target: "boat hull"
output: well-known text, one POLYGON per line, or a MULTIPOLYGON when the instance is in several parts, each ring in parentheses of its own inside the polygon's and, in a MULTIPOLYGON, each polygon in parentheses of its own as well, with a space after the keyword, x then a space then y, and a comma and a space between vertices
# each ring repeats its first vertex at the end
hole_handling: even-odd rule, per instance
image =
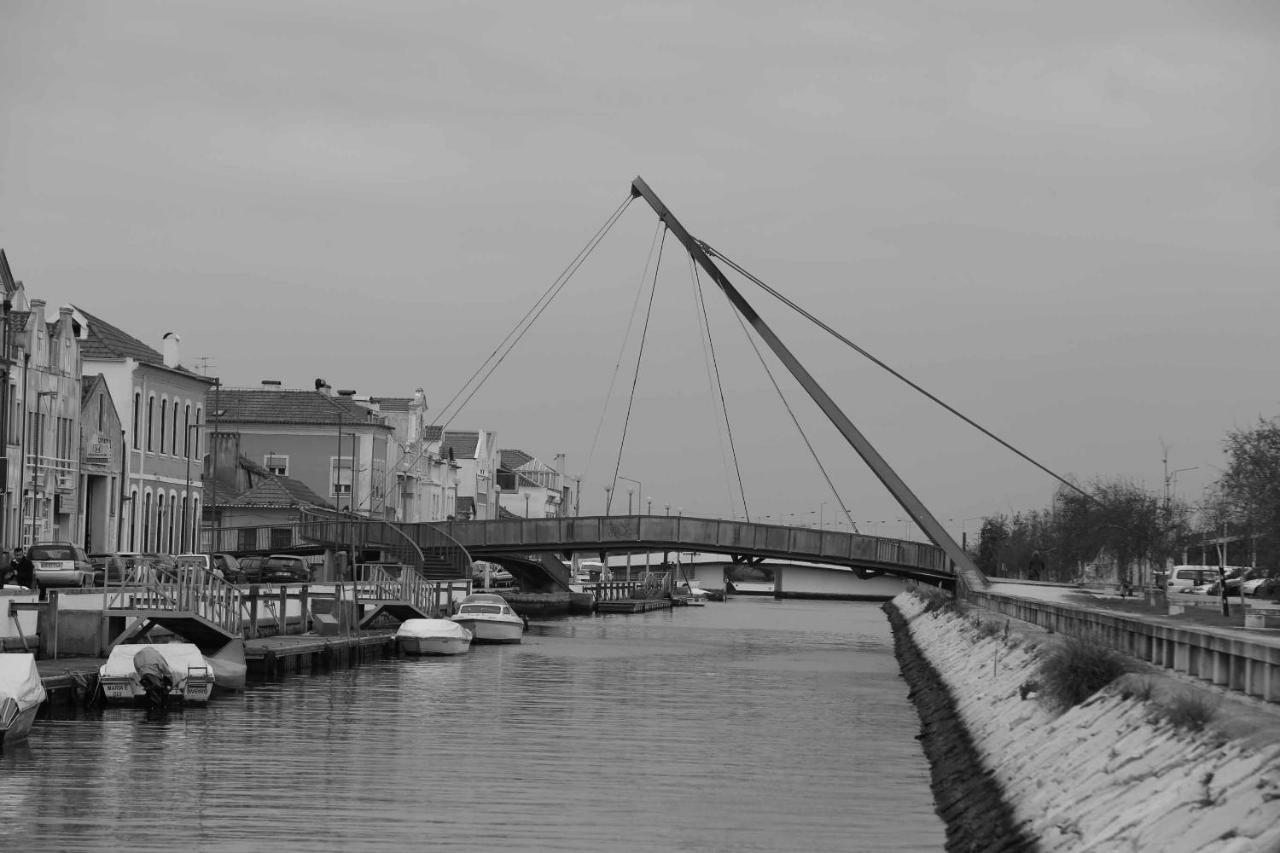
POLYGON ((452 655, 464 653, 470 649, 471 638, 443 637, 408 637, 402 636, 397 638, 402 652, 406 654, 429 656, 452 655))
POLYGON ((33 706, 19 712, 8 724, 0 728, 0 747, 26 738, 29 733, 38 712, 40 706, 33 706))
POLYGON ((477 618, 462 618, 455 616, 453 620, 473 633, 473 642, 484 644, 517 644, 522 642, 523 628, 523 621, 519 619, 511 620, 492 620, 477 618))

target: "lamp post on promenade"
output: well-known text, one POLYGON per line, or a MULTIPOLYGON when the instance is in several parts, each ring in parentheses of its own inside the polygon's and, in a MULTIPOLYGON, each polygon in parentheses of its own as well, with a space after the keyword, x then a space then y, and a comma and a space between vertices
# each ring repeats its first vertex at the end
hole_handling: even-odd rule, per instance
MULTIPOLYGON (((202 519, 197 518, 197 530, 193 536, 191 518, 194 513, 192 497, 191 459, 193 453, 199 452, 199 430, 211 424, 198 422, 186 426, 185 448, 186 462, 186 495, 181 513, 182 521, 181 549, 185 554, 200 548, 199 528, 202 527, 202 519), (192 433, 196 434, 193 441, 192 433)), ((222 410, 216 410, 210 414, 216 419, 226 413, 222 410)))
MULTIPOLYGON (((643 486, 641 481, 627 477, 621 476, 617 478, 636 485, 635 493, 643 493, 643 486)), ((629 498, 628 515, 632 514, 631 499, 633 492, 629 488, 628 493, 629 498)))

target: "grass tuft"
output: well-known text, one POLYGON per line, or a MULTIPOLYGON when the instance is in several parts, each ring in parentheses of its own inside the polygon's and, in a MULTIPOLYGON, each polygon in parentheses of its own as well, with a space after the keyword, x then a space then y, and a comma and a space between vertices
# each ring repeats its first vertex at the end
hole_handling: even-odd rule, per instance
POLYGON ((1170 698, 1164 705, 1164 716, 1167 721, 1177 728, 1195 732, 1203 731, 1206 726, 1216 716, 1221 702, 1220 698, 1199 690, 1187 690, 1170 698))
POLYGON ((1113 649, 1091 641, 1074 638, 1068 638, 1049 650, 1041 660, 1040 671, 1040 695, 1049 707, 1063 711, 1081 703, 1127 671, 1126 661, 1113 649))

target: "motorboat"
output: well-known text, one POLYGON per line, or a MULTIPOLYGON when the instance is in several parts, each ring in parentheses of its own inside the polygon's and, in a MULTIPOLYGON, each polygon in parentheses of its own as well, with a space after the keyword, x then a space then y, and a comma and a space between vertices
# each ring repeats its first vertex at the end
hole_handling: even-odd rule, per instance
POLYGON ((0 746, 26 738, 41 704, 47 698, 33 653, 0 653, 0 746))
POLYGON ((407 619, 400 625, 396 633, 396 641, 402 651, 407 654, 426 655, 454 655, 463 653, 469 650, 473 635, 472 631, 463 625, 450 619, 422 618, 407 619))
POLYGON ((677 595, 684 597, 684 603, 689 606, 704 606, 709 598, 709 593, 700 586, 700 582, 695 579, 690 579, 680 583, 677 587, 677 595))
POLYGON ((112 649, 107 661, 99 668, 99 683, 108 704, 140 704, 159 709, 167 708, 174 701, 185 704, 204 704, 210 699, 215 680, 213 668, 196 645, 188 643, 164 643, 160 644, 119 644, 112 649))
POLYGON ((457 612, 450 619, 472 632, 474 643, 521 643, 526 621, 513 610, 504 598, 494 593, 473 593, 461 601, 457 612))

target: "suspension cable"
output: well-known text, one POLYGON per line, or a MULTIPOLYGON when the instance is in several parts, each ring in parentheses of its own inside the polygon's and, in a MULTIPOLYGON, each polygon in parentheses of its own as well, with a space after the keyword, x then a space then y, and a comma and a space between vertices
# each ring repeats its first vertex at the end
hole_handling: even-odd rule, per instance
POLYGON ((778 383, 773 372, 767 363, 754 337, 739 314, 735 310, 734 315, 739 325, 758 358, 786 410, 827 483, 837 503, 849 522, 853 532, 859 532, 857 526, 827 470, 820 459, 778 383))
MULTIPOLYGON (((694 312, 699 328, 699 338, 704 357, 704 366, 708 390, 714 392, 715 386, 715 378, 713 374, 711 357, 707 343, 709 332, 706 327, 705 313, 700 310, 699 294, 696 275, 696 264, 691 254, 688 256, 691 290, 694 302, 694 312)), ((726 491, 727 505, 736 517, 736 507, 729 475, 728 456, 726 452, 723 419, 720 406, 713 393, 709 393, 707 398, 713 409, 713 419, 715 423, 719 456, 725 474, 724 485, 726 491)))
POLYGON ((667 230, 664 226, 653 271, 653 277, 644 324, 642 328, 627 408, 614 471, 606 502, 606 516, 610 513, 611 503, 615 493, 631 415, 650 321, 662 255, 667 230))
POLYGON ((512 328, 497 346, 445 405, 430 426, 436 426, 450 408, 487 366, 487 371, 476 386, 441 427, 441 432, 456 417, 502 361, 551 303, 594 249, 603 239, 616 223, 634 198, 629 196, 619 205, 585 245, 512 328))
POLYGON ((695 278, 695 284, 705 323, 708 343, 710 348, 717 386, 724 417, 729 443, 744 509, 744 513, 747 523, 751 520, 731 426, 731 422, 727 408, 713 339, 711 333, 700 277, 695 266, 694 270, 695 278))
POLYGON ((742 267, 738 264, 700 239, 697 244, 709 255, 719 259, 786 305, 914 390, 1047 474, 1088 499, 1095 499, 1088 492, 1058 474, 922 387, 837 331, 742 267))
POLYGON ((659 221, 655 227, 648 256, 637 287, 628 322, 621 343, 615 365, 605 397, 601 413, 587 457, 583 472, 583 480, 587 478, 604 424, 630 336, 635 326, 635 319, 639 302, 649 278, 649 270, 659 246, 659 242, 663 235, 665 226, 659 221))

